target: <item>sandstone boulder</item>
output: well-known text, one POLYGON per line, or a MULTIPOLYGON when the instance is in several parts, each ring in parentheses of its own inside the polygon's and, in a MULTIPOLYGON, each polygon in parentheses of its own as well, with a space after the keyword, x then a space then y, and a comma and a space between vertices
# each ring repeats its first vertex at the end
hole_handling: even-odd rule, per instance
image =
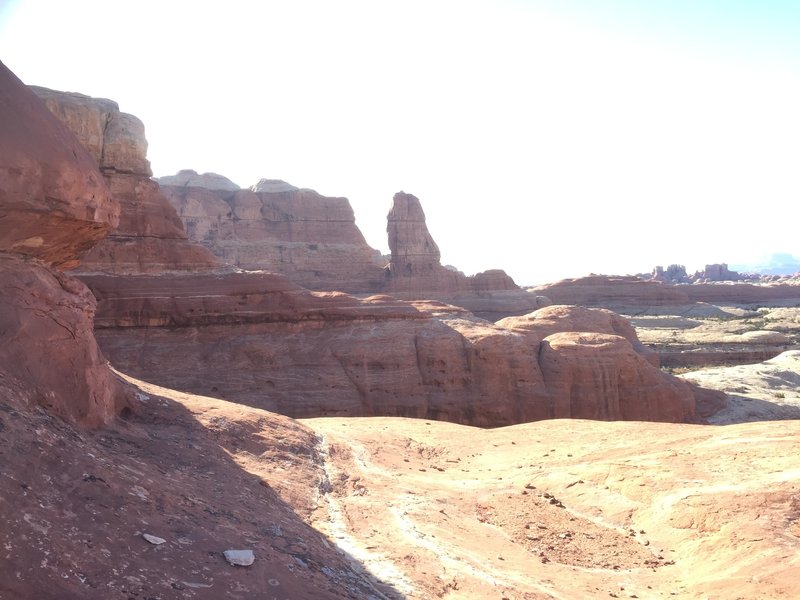
POLYGON ((128 399, 122 385, 112 372, 97 346, 93 333, 94 297, 80 281, 31 261, 0 253, 0 271, 3 281, 0 291, 0 387, 22 407, 41 406, 66 420, 88 426, 96 426, 108 423, 127 405, 128 399))

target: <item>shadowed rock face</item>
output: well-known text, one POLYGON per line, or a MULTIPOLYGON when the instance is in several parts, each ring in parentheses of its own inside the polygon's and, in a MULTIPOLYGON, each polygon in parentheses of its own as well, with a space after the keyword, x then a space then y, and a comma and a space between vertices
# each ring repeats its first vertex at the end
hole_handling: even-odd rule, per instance
POLYGON ((43 406, 64 419, 86 425, 97 425, 109 422, 126 400, 122 387, 99 352, 91 330, 95 299, 82 283, 54 269, 76 265, 81 255, 119 222, 119 206, 112 198, 93 161, 72 133, 57 120, 28 88, 0 63, 0 165, 0 272, 3 284, 0 288, 0 383, 6 396, 19 407, 43 406))
POLYGON ((118 224, 120 207, 113 201, 95 164, 72 134, 53 117, 36 97, 4 66, 0 65, 0 154, 3 158, 0 169, 0 250, 39 259, 54 266, 66 268, 77 264, 77 258, 118 224))
POLYGON ((127 401, 120 383, 109 368, 96 343, 93 333, 94 298, 82 282, 35 262, 0 253, 0 268, 3 284, 0 288, 0 387, 13 390, 20 406, 38 405, 67 420, 90 426, 96 426, 110 422, 127 401))
POLYGON ((96 162, 114 199, 122 208, 117 228, 83 257, 79 272, 109 272, 119 274, 155 273, 175 271, 201 271, 219 268, 220 262, 204 248, 190 242, 174 209, 160 192, 158 184, 150 179, 151 171, 146 156, 147 144, 144 134, 144 125, 135 116, 120 112, 117 103, 110 100, 93 98, 79 94, 55 91, 39 87, 32 87, 47 106, 77 137, 96 162))

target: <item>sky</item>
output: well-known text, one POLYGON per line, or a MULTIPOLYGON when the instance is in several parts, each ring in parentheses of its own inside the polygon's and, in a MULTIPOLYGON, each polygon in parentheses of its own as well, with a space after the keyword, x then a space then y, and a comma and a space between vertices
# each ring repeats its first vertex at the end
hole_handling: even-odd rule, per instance
POLYGON ((386 219, 394 193, 401 190, 419 196, 443 260, 468 274, 502 267, 522 286, 594 273, 617 274, 648 272, 656 265, 683 264, 691 272, 711 263, 752 264, 773 253, 800 254, 800 2, 793 0, 338 0, 244 1, 0 0, 0 59, 26 83, 112 99, 144 121, 154 175, 170 175, 181 169, 220 173, 246 188, 262 178, 281 179, 327 196, 347 196, 369 245, 387 252, 386 219))

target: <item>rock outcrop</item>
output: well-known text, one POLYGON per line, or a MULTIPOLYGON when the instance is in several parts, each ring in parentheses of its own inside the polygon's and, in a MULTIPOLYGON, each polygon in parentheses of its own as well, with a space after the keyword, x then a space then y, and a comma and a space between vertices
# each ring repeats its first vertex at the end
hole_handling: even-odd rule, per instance
MULTIPOLYGON (((491 271, 471 277, 443 267, 417 197, 398 193, 388 220, 392 259, 387 269, 379 267, 357 228, 347 199, 325 197, 275 180, 263 180, 247 191, 218 176, 181 172, 166 189, 185 220, 195 209, 200 217, 189 226, 205 228, 217 245, 229 239, 238 266, 251 250, 258 267, 292 272, 296 281, 276 273, 220 271, 217 260, 203 261, 205 250, 185 239, 177 215, 148 175, 141 128, 104 128, 132 141, 128 151, 115 140, 100 139, 96 153, 113 196, 122 200, 121 232, 86 258, 80 272, 99 302, 95 323, 97 338, 116 366, 127 373, 177 389, 216 396, 295 417, 384 415, 423 417, 484 426, 495 426, 556 417, 682 421, 695 418, 696 405, 693 390, 655 368, 631 329, 610 313, 555 309, 507 327, 493 325, 443 301, 505 314, 512 310, 526 313, 543 302, 542 298, 519 289, 503 271, 491 271), (415 303, 380 294, 361 300, 338 291, 310 292, 296 284, 308 276, 324 290, 345 281, 362 291, 388 291, 415 303), (367 262, 380 277, 364 275, 367 262), (272 251, 276 268, 263 263, 272 251), (593 397, 588 391, 604 381, 593 397)), ((97 127, 83 127, 73 111, 92 122, 137 122, 117 117, 113 103, 47 92, 48 102, 92 145, 97 127), (68 108, 85 103, 84 113, 68 108)))
POLYGON ((382 286, 384 261, 378 251, 369 247, 355 223, 355 216, 346 198, 325 197, 312 190, 298 188, 277 180, 263 180, 251 189, 233 189, 206 175, 193 177, 191 171, 182 171, 177 176, 159 179, 164 193, 175 208, 190 238, 210 250, 223 262, 243 269, 268 271, 283 274, 299 285, 314 290, 340 290, 355 293, 374 293, 382 286))
POLYGON ((109 233, 119 222, 119 205, 113 201, 95 164, 72 134, 57 121, 8 69, 2 66, 0 84, 0 152, 4 160, 0 165, 0 247, 3 251, 39 259, 60 268, 67 268, 76 264, 78 257, 109 233))
POLYGON ((158 184, 150 179, 152 173, 146 155, 147 145, 142 122, 135 116, 120 112, 117 103, 110 100, 93 98, 79 94, 55 91, 33 86, 34 91, 45 103, 52 113, 70 129, 94 159, 113 197, 122 208, 117 228, 83 257, 80 272, 109 272, 119 274, 154 273, 174 271, 200 271, 219 268, 221 264, 210 252, 188 240, 181 222, 174 209, 160 192, 158 184))
POLYGON ((347 199, 324 197, 311 190, 297 188, 283 181, 263 179, 249 189, 231 189, 235 184, 220 176, 186 170, 174 176, 159 178, 162 189, 178 212, 190 238, 206 247, 224 262, 247 270, 264 270, 285 275, 301 286, 316 291, 335 290, 355 294, 391 294, 404 300, 430 299, 465 307, 479 316, 490 320, 527 313, 549 303, 546 299, 521 290, 502 270, 492 270, 469 277, 441 265, 439 248, 428 231, 420 201, 410 194, 398 193, 388 217, 389 246, 392 254, 388 264, 378 251, 368 246, 355 223, 355 217, 347 199))
MULTIPOLYGON (((552 418, 642 419, 675 421, 694 420, 696 408, 694 391, 687 385, 655 368, 646 353, 637 353, 635 334, 621 326, 617 329, 626 336, 584 332, 570 345, 556 343, 550 331, 588 328, 598 321, 608 328, 614 320, 607 311, 599 311, 597 317, 572 320, 566 309, 559 328, 557 311, 551 309, 547 326, 503 327, 473 317, 462 309, 434 302, 402 302, 384 295, 361 300, 341 293, 309 292, 274 274, 244 273, 218 276, 128 277, 95 276, 84 278, 99 300, 96 336, 116 367, 131 375, 175 389, 214 396, 296 417, 341 416, 401 416, 435 419, 488 427, 552 418), (588 392, 599 380, 608 383, 593 395, 588 392), (593 336, 607 336, 606 345, 596 343, 593 336), (573 364, 573 368, 559 368, 556 364, 573 364)), ((525 324, 537 323, 535 313, 525 324)))
POLYGON ((487 271, 468 277, 459 272, 441 265, 439 249, 427 227, 424 211, 418 198, 404 192, 398 192, 393 199, 393 206, 387 217, 387 230, 391 257, 383 290, 399 298, 412 299, 433 299, 461 306, 482 317, 493 321, 506 316, 525 314, 550 303, 547 298, 521 290, 505 272, 499 269, 487 271))
POLYGON ((156 180, 161 186, 180 187, 198 187, 214 191, 233 192, 237 191, 241 188, 228 178, 215 173, 206 173, 200 174, 193 170, 181 170, 175 175, 156 178, 156 180))
POLYGON ((22 84, 4 65, 0 64, 0 170, 0 271, 3 283, 0 287, 0 385, 4 396, 19 407, 41 406, 69 421, 92 426, 109 422, 127 401, 124 389, 101 355, 91 331, 95 300, 82 283, 55 270, 76 265, 83 252, 95 244, 119 222, 119 206, 113 199, 93 161, 72 133, 53 116, 31 90, 22 84))

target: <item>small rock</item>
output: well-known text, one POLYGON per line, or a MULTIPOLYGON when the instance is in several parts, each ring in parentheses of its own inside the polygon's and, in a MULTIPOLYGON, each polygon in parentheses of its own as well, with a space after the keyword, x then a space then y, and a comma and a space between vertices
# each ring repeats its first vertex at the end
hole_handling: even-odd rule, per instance
POLYGON ((162 538, 145 533, 143 533, 142 536, 145 540, 154 545, 158 545, 166 543, 166 540, 162 538))
POLYGON ((255 556, 252 550, 226 550, 223 554, 228 563, 234 566, 249 566, 253 564, 255 556))

